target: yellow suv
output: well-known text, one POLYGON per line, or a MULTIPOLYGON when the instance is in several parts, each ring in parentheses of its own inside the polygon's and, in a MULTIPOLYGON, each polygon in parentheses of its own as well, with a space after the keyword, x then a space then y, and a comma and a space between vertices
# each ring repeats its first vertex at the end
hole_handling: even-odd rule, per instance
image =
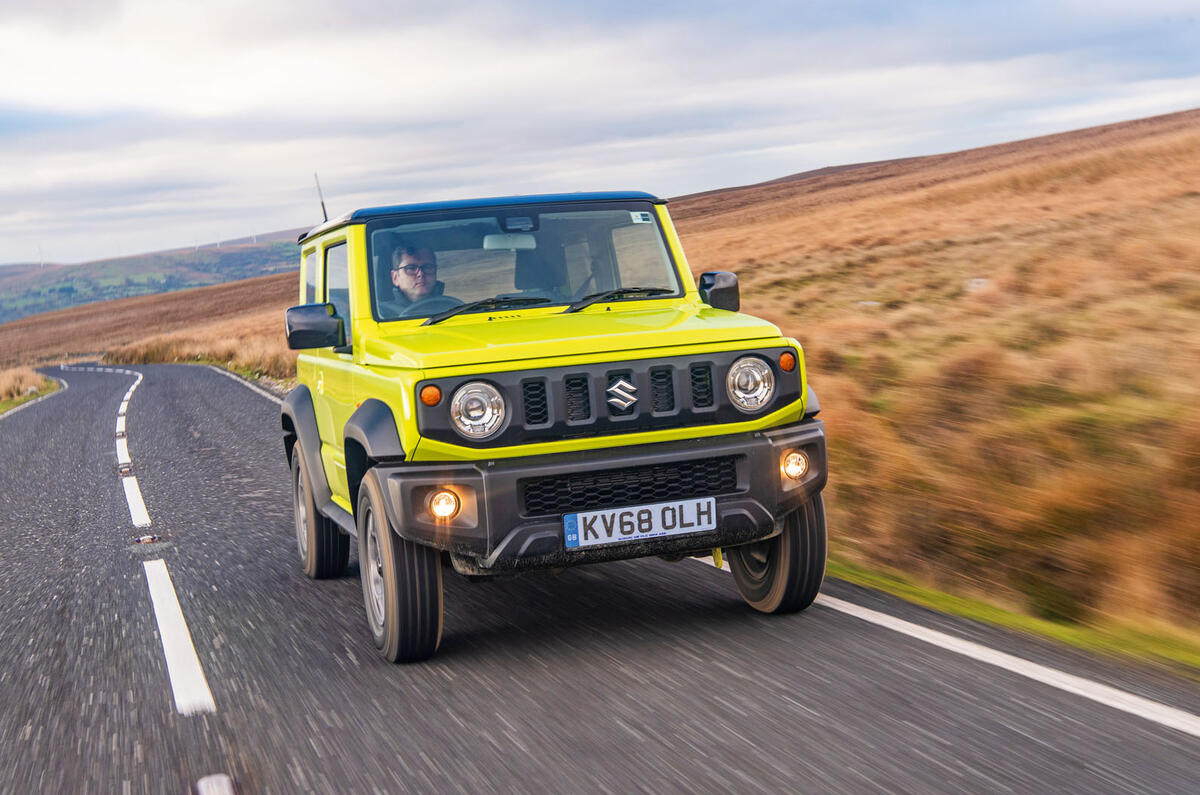
POLYGON ((293 478, 297 545, 304 572, 314 578, 339 576, 347 566, 350 538, 356 536, 368 623, 381 654, 391 661, 417 661, 435 653, 442 634, 443 568, 477 577, 641 557, 727 556, 738 588, 751 607, 773 614, 807 608, 820 588, 825 569, 826 529, 820 492, 826 481, 826 444, 815 395, 807 387, 802 349, 768 322, 740 313, 737 279, 731 272, 708 272, 693 280, 664 201, 638 191, 493 198, 361 209, 324 223, 301 237, 301 303, 285 316, 288 344, 299 351, 297 386, 281 410, 284 443, 293 478))

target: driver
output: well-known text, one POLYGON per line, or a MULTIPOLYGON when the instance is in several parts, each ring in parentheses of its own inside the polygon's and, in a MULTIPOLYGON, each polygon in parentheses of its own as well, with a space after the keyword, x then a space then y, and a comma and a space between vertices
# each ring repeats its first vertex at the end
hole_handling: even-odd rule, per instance
POLYGON ((445 285, 437 280, 437 263, 435 254, 430 248, 401 245, 393 251, 391 276, 393 287, 393 300, 402 310, 421 300, 441 295, 445 285))

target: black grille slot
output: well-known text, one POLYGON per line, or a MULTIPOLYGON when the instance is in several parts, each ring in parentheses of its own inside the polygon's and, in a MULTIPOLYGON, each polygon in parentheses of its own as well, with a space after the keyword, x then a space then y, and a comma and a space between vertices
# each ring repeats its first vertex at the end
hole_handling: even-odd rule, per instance
POLYGON ((670 412, 675 409, 675 401, 672 372, 670 368, 656 368, 651 370, 652 404, 653 411, 657 413, 670 412))
POLYGON ((566 513, 732 493, 738 490, 736 456, 720 457, 592 472, 576 473, 520 480, 524 514, 534 516, 566 513))
POLYGON ((585 375, 575 375, 564 378, 566 413, 567 420, 578 421, 589 419, 591 415, 591 408, 589 390, 589 378, 585 375))
POLYGON ((539 425, 546 424, 549 420, 549 414, 546 390, 546 384, 542 381, 523 381, 522 388, 524 407, 524 421, 526 425, 539 425))
POLYGON ((706 408, 714 405, 714 392, 713 388, 711 366, 707 364, 692 364, 689 368, 691 382, 692 404, 693 408, 706 408))

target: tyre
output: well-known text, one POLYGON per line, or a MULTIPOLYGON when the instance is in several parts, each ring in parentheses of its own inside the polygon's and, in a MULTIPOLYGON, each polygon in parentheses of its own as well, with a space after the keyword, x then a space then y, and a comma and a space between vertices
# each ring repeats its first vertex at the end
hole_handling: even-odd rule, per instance
POLYGON ((392 662, 413 662, 429 658, 436 652, 441 640, 443 620, 443 587, 441 557, 437 550, 403 539, 394 532, 387 517, 384 492, 374 471, 368 471, 361 482, 356 517, 358 530, 360 571, 368 622, 377 648, 383 657, 392 662))
POLYGON ((782 533, 759 542, 728 549, 730 567, 738 589, 745 601, 756 610, 766 613, 793 613, 808 607, 818 594, 824 576, 826 557, 826 525, 822 497, 817 493, 804 505, 784 518, 782 533))
POLYGON ((318 511, 314 502, 310 476, 301 451, 300 443, 296 442, 293 449, 291 466, 294 497, 295 526, 297 547, 302 569, 307 576, 313 579, 322 579, 339 577, 346 571, 349 554, 349 538, 333 522, 318 511))

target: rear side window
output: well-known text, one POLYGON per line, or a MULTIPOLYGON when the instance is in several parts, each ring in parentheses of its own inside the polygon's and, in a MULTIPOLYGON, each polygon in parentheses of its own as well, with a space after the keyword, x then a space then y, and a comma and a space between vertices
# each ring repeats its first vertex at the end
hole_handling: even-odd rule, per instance
POLYGON ((309 304, 317 302, 317 294, 316 290, 317 278, 317 259, 315 250, 307 253, 305 257, 304 269, 305 271, 305 288, 304 303, 309 304))
POLYGON ((347 342, 351 334, 351 324, 349 294, 348 263, 347 247, 344 242, 329 247, 325 251, 325 275, 326 301, 333 304, 337 315, 343 318, 347 342))

